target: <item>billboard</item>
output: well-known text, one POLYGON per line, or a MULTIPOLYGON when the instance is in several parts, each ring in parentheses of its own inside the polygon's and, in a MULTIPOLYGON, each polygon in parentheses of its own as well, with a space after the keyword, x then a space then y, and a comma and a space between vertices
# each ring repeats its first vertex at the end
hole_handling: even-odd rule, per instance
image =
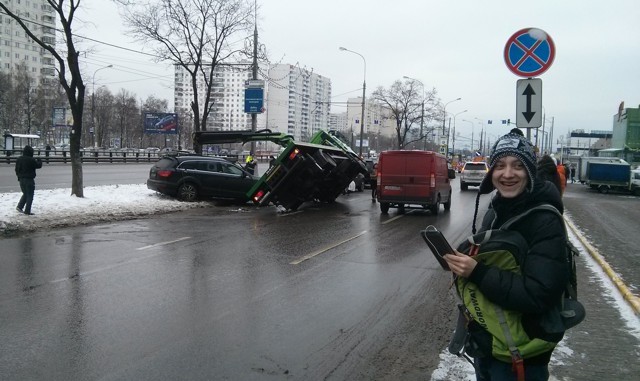
POLYGON ((52 116, 52 126, 55 127, 67 126, 66 119, 66 108, 64 107, 53 107, 52 116))
POLYGON ((143 117, 144 133, 149 134, 178 134, 178 114, 174 113, 158 113, 146 112, 143 117))

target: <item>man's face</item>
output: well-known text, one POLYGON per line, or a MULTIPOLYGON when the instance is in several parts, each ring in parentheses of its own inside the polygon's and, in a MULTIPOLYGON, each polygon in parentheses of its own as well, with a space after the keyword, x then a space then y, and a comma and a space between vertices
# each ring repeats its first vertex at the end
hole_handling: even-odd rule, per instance
POLYGON ((523 163, 516 156, 505 156, 507 157, 500 158, 493 167, 492 176, 492 183, 504 199, 505 198, 513 198, 525 191, 529 180, 527 171, 523 163))

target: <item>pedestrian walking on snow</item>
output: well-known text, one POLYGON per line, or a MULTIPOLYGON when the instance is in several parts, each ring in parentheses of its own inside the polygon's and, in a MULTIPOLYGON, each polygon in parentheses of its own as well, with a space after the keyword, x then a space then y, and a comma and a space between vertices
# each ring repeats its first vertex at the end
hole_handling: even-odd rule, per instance
POLYGON ((23 148, 23 154, 16 160, 15 170, 20 186, 22 193, 22 195, 16 209, 20 212, 27 215, 32 215, 31 210, 35 189, 35 185, 36 169, 42 168, 42 161, 39 159, 33 158, 34 151, 31 146, 28 145, 23 148))

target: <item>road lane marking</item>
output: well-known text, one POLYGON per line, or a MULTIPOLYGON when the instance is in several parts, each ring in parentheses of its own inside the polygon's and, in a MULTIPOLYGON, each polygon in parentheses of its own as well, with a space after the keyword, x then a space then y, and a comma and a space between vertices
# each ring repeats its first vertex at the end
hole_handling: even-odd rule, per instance
POLYGON ((297 265, 305 261, 325 252, 330 250, 343 244, 359 237, 368 232, 366 230, 352 237, 350 237, 330 246, 312 253, 306 255, 294 261, 290 262, 291 265, 297 265))
POLYGON ((189 239, 191 239, 191 237, 183 237, 175 240, 157 243, 155 244, 142 247, 135 249, 138 250, 138 251, 156 247, 170 244, 182 241, 189 239))
POLYGON ((383 225, 387 224, 388 223, 392 222, 409 214, 413 213, 416 210, 411 210, 403 214, 400 214, 381 223, 383 225))

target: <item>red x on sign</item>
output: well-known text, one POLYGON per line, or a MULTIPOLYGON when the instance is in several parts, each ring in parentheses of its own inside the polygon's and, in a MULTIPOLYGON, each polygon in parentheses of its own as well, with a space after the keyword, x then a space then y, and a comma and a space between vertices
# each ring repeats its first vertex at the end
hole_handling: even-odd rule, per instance
POLYGON ((519 76, 530 78, 541 74, 547 70, 553 62, 555 55, 555 46, 553 41, 549 35, 541 29, 533 28, 526 28, 520 30, 511 36, 505 45, 504 54, 505 62, 510 71, 519 76))

